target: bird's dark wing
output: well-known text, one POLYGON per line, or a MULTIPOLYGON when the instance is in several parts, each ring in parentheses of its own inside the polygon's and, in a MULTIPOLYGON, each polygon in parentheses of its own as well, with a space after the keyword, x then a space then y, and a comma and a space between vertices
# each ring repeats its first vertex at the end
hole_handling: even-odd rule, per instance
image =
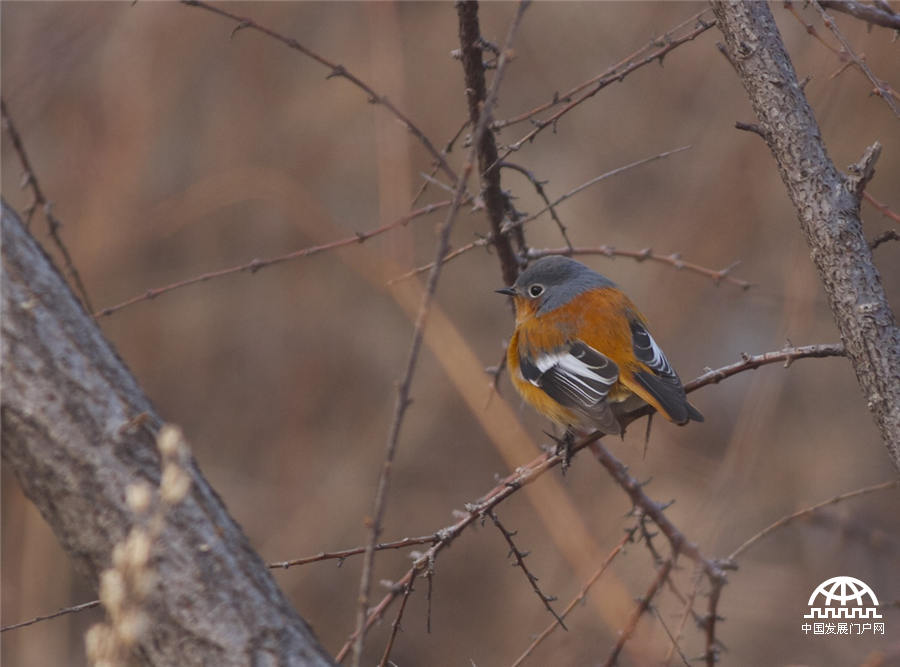
POLYGON ((651 395, 656 399, 662 408, 675 423, 682 424, 690 420, 703 421, 703 417, 687 400, 682 383, 663 352, 642 323, 636 319, 631 319, 631 327, 633 347, 637 359, 647 366, 651 372, 641 370, 634 373, 635 380, 651 395))
POLYGON ((601 353, 580 341, 574 342, 553 352, 533 358, 520 357, 520 366, 523 377, 534 385, 540 388, 558 403, 586 417, 588 422, 607 433, 620 433, 620 427, 605 399, 620 375, 617 364, 601 353))

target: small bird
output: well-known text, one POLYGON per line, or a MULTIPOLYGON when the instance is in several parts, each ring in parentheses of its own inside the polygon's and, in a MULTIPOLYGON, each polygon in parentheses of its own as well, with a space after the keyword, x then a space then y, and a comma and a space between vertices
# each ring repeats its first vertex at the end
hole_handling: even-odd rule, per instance
POLYGON ((567 458, 574 428, 619 435, 623 429, 619 416, 648 403, 671 422, 682 425, 691 420, 704 421, 701 413, 688 402, 679 377, 648 330, 644 319, 632 302, 613 282, 577 261, 563 256, 548 256, 538 260, 521 273, 513 285, 495 291, 513 297, 516 314, 516 326, 507 351, 507 363, 514 386, 524 399, 541 414, 566 427, 567 458))

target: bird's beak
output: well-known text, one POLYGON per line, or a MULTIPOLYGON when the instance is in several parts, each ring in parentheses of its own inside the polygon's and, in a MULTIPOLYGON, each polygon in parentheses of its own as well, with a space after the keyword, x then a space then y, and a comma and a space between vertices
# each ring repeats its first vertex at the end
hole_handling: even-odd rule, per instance
POLYGON ((511 287, 506 287, 495 290, 496 294, 497 293, 509 296, 515 296, 516 292, 515 288, 511 287))

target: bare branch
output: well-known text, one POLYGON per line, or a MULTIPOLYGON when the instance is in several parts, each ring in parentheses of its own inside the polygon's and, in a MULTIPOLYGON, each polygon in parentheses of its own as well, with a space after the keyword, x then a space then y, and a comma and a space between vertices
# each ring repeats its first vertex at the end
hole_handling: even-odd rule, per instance
MULTIPOLYGON (((895 466, 900 470, 900 333, 861 226, 859 180, 841 174, 829 158, 817 122, 805 98, 767 3, 733 3, 722 0, 712 0, 719 26, 761 126, 770 139, 768 143, 797 214, 826 293, 848 357, 854 368, 860 389, 895 466)), ((865 154, 874 156, 873 146, 865 154)))
POLYGON ((624 257, 633 259, 639 263, 647 260, 665 264, 679 270, 687 270, 710 278, 717 286, 724 281, 746 290, 753 286, 753 283, 730 276, 731 272, 741 264, 739 260, 722 269, 712 269, 682 259, 680 253, 674 253, 662 255, 653 252, 649 247, 638 251, 623 250, 605 245, 594 247, 584 247, 548 249, 528 249, 527 256, 530 261, 544 256, 557 254, 568 255, 602 255, 608 257, 624 257))
POLYGON ((211 5, 201 0, 180 0, 183 4, 206 10, 225 17, 237 23, 231 37, 240 30, 247 29, 254 30, 274 39, 314 60, 330 70, 327 78, 344 78, 366 93, 369 102, 383 106, 401 122, 413 136, 415 136, 431 155, 434 160, 455 185, 458 177, 447 162, 444 154, 436 149, 428 137, 400 110, 385 96, 379 94, 366 83, 353 74, 343 65, 333 62, 318 53, 299 43, 296 39, 288 37, 251 19, 236 15, 218 6, 211 5))
POLYGON ((18 629, 30 626, 40 622, 53 619, 61 616, 88 610, 97 607, 101 604, 99 599, 88 602, 60 609, 55 612, 45 615, 38 616, 29 620, 4 626, 0 628, 0 632, 4 632, 18 629))
MULTIPOLYGON (((342 561, 349 557, 365 553, 366 547, 362 546, 334 552, 322 552, 312 556, 285 561, 268 563, 268 567, 272 569, 287 569, 291 567, 327 560, 335 560, 342 561)), ((408 537, 391 542, 375 544, 375 551, 398 549, 425 544, 433 544, 440 538, 437 534, 416 537, 408 537)))
POLYGON ((648 610, 654 597, 668 577, 674 564, 674 556, 662 564, 659 568, 656 576, 641 599, 629 619, 626 625, 620 633, 617 641, 604 663, 605 667, 611 667, 617 664, 618 657, 625 644, 632 636, 642 615, 648 610))
POLYGON ((465 199, 465 188, 488 125, 507 63, 513 40, 525 10, 529 4, 527 0, 521 0, 510 26, 491 87, 481 107, 479 116, 474 125, 473 140, 460 178, 456 183, 456 189, 447 218, 440 229, 436 250, 434 266, 429 274, 414 326, 413 336, 403 376, 398 386, 394 412, 387 440, 385 457, 376 492, 370 527, 370 538, 364 556, 360 580, 356 628, 353 643, 353 665, 358 667, 361 659, 367 625, 368 608, 375 549, 381 531, 390 480, 390 475, 402 425, 410 401, 409 394, 424 335, 424 327, 441 272, 442 264, 439 260, 447 253, 451 231, 459 210, 465 199))
POLYGON ((819 4, 823 7, 851 15, 868 23, 900 31, 900 14, 893 12, 886 2, 881 7, 852 0, 819 0, 819 4))
MULTIPOLYGON (((501 228, 510 208, 507 195, 502 191, 500 184, 501 175, 498 160, 498 151, 493 133, 489 128, 478 137, 473 139, 473 144, 477 142, 477 150, 482 197, 488 214, 492 243, 496 249, 501 267, 501 274, 505 284, 512 284, 518 275, 519 269, 509 232, 501 228)), ((474 127, 483 113, 487 93, 483 55, 483 40, 480 31, 477 2, 460 1, 456 3, 459 24, 460 58, 463 66, 470 124, 474 127)), ((500 56, 505 59, 508 54, 502 51, 500 56)))
MULTIPOLYGON (((617 168, 593 178, 564 194, 547 206, 536 213, 515 221, 506 221, 503 230, 521 227, 537 218, 559 204, 592 186, 626 171, 689 149, 690 145, 678 148, 641 159, 617 168)), ((492 236, 477 239, 446 254, 440 262, 445 263, 475 248, 487 246, 492 243, 492 236)), ((391 280, 388 284, 392 284, 415 276, 433 268, 433 262, 412 270, 391 280)))
POLYGON ((885 204, 876 199, 866 191, 863 194, 864 199, 870 203, 874 207, 884 216, 889 218, 898 223, 900 223, 900 215, 892 210, 885 204))
MULTIPOLYGON (((629 530, 607 556, 601 565, 588 580, 579 592, 566 607, 561 615, 564 620, 575 607, 582 603, 591 588, 606 570, 616 556, 624 549, 625 545, 633 540, 637 528, 636 526, 629 530)), ((510 667, 519 667, 531 654, 560 624, 552 621, 545 630, 532 642, 518 659, 510 667)))
POLYGON ((755 355, 741 353, 741 361, 714 370, 710 369, 697 378, 685 384, 685 392, 691 392, 708 385, 718 383, 722 380, 747 370, 753 370, 764 365, 783 362, 786 369, 796 360, 806 358, 840 357, 847 356, 843 344, 820 344, 794 347, 790 346, 781 350, 755 355))
POLYGON ((875 93, 885 101, 896 117, 900 119, 900 110, 889 86, 875 76, 864 59, 857 56, 849 43, 838 28, 834 20, 823 8, 817 0, 810 0, 812 4, 820 14, 824 22, 841 44, 843 51, 850 60, 860 69, 873 85, 875 93))
MULTIPOLYGON (((647 44, 598 75, 578 85, 561 95, 556 93, 551 100, 529 111, 509 119, 495 121, 491 128, 499 129, 533 119, 536 115, 561 104, 567 105, 544 121, 534 121, 537 127, 524 137, 511 146, 511 150, 517 150, 524 143, 532 140, 545 127, 553 124, 568 111, 591 97, 610 84, 623 81, 632 72, 648 64, 655 62, 662 63, 666 55, 683 44, 692 40, 716 24, 713 19, 703 17, 709 10, 708 8, 699 12, 660 35, 654 38, 647 44), (678 36, 673 35, 687 25, 693 25, 692 29, 684 35, 678 36), (573 96, 591 87, 585 95, 573 100, 573 96)), ((508 152, 503 159, 508 158, 508 152)))
POLYGON ((25 175, 24 182, 32 191, 34 199, 25 211, 26 225, 29 224, 35 208, 41 206, 48 224, 48 231, 54 244, 59 251, 63 258, 65 270, 72 279, 83 305, 88 312, 94 311, 86 288, 67 248, 61 237, 59 230, 63 225, 53 212, 52 203, 46 198, 26 152, 21 137, 14 124, 8 112, 5 101, 0 98, 0 106, 4 128, 8 134, 21 163, 25 175))
POLYGON ((545 607, 556 620, 556 621, 563 629, 568 630, 561 616, 556 612, 551 603, 557 598, 548 596, 543 593, 538 585, 538 579, 528 568, 525 563, 525 559, 529 553, 522 552, 516 545, 513 539, 515 533, 507 530, 494 512, 490 510, 487 514, 492 520, 494 524, 502 534, 509 547, 509 553, 515 560, 515 565, 522 570, 536 595, 539 597, 545 607))
POLYGON ((752 546, 776 530, 798 519, 809 516, 819 509, 850 499, 859 497, 884 490, 900 488, 900 480, 894 480, 858 489, 831 498, 783 517, 771 524, 748 539, 732 552, 728 557, 727 561, 734 561, 752 546))
POLYGON ((285 262, 308 257, 327 251, 364 242, 369 239, 407 224, 411 221, 452 205, 451 200, 445 200, 419 208, 389 223, 365 232, 359 232, 350 237, 293 251, 279 256, 265 259, 254 259, 239 265, 201 274, 190 278, 163 286, 149 289, 145 292, 120 303, 103 309, 93 314, 97 318, 108 316, 118 311, 140 302, 151 300, 166 293, 203 282, 242 272, 254 274, 261 269, 285 262))

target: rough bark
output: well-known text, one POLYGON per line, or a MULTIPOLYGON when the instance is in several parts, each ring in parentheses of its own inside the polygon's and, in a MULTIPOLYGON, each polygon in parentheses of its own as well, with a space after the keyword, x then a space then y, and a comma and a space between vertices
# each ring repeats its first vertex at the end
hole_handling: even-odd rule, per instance
POLYGON ((851 175, 841 174, 829 158, 814 116, 802 90, 767 3, 711 1, 730 58, 748 94, 762 133, 771 151, 797 213, 844 344, 862 392, 895 467, 900 471, 900 331, 890 308, 862 228, 859 208, 862 191, 871 176, 880 145, 870 147, 851 175))
MULTIPOLYGON (((134 518, 125 504, 125 487, 140 479, 158 486, 160 463, 154 437, 147 426, 126 426, 142 413, 150 424, 162 423, 138 384, 14 212, 2 202, 2 458, 16 473, 26 495, 35 503, 76 565, 96 587, 99 573, 109 567, 112 547, 126 536, 134 518)), ((264 564, 192 460, 190 468, 193 483, 188 497, 170 512, 151 561, 159 579, 144 608, 152 622, 136 653, 141 662, 154 665, 333 665, 305 623, 287 602, 264 564)))

